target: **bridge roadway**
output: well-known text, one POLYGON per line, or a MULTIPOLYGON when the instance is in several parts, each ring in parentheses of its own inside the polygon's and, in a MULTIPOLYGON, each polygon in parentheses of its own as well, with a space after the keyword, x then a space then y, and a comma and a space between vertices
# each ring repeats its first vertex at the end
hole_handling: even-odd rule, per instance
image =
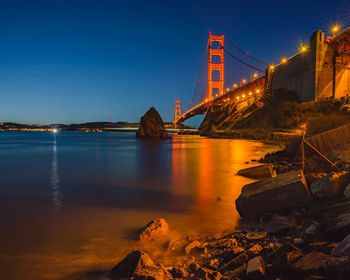
POLYGON ((212 99, 207 99, 193 107, 187 111, 183 113, 177 121, 177 123, 183 122, 192 117, 196 115, 202 114, 206 112, 210 106, 222 104, 231 100, 236 99, 237 101, 242 100, 249 97, 249 96, 262 94, 265 84, 265 76, 261 77, 256 79, 250 82, 249 82, 244 85, 232 90, 228 91, 221 95, 210 98, 212 99))

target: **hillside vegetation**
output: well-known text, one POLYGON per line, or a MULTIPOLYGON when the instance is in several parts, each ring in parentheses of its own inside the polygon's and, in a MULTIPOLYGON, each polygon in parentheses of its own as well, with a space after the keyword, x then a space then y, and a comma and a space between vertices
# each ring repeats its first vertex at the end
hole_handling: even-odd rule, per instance
POLYGON ((289 91, 277 91, 272 95, 266 95, 259 100, 252 100, 237 104, 233 102, 222 106, 214 106, 209 109, 207 114, 199 129, 201 134, 210 136, 211 134, 220 132, 227 133, 236 130, 245 130, 258 131, 267 130, 272 131, 298 129, 302 124, 306 124, 308 136, 316 134, 342 125, 350 122, 350 115, 347 111, 343 110, 343 101, 324 100, 302 103, 298 102, 297 95, 289 91))

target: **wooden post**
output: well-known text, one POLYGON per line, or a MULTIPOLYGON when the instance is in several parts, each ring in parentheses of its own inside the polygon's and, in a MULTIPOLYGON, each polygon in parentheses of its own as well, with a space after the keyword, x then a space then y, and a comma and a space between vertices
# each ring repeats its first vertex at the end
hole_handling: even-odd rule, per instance
POLYGON ((303 126, 302 141, 301 148, 302 156, 301 161, 302 159, 302 170, 304 173, 305 163, 304 155, 305 157, 304 148, 305 132, 305 125, 303 126))

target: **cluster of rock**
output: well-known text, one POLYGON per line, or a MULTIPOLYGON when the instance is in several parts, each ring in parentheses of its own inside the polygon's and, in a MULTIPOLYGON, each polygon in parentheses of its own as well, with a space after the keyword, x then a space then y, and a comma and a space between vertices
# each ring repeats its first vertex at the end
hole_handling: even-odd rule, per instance
MULTIPOLYGON (((247 221, 242 223, 239 230, 219 238, 206 237, 202 239, 189 239, 164 242, 164 257, 176 256, 176 261, 171 265, 166 266, 156 262, 144 251, 139 250, 131 252, 110 271, 111 279, 211 279, 225 280, 236 279, 349 279, 350 271, 350 214, 340 214, 347 206, 350 210, 350 201, 333 206, 332 211, 325 211, 329 207, 325 206, 312 210, 301 209, 288 216, 284 216, 276 214, 263 216, 259 221, 247 221)), ((169 231, 166 222, 162 219, 162 227, 155 227, 150 223, 149 232, 155 231, 160 232, 160 228, 164 229, 162 237, 169 231)))
POLYGON ((162 255, 163 264, 156 262, 150 257, 153 253, 139 250, 130 253, 110 271, 111 279, 223 279, 345 279, 350 279, 350 169, 344 164, 336 171, 327 173, 323 172, 304 173, 300 168, 300 163, 286 161, 282 165, 280 160, 277 165, 272 163, 264 164, 241 170, 240 175, 260 180, 243 187, 240 197, 236 200, 236 207, 243 219, 235 232, 228 233, 221 237, 188 237, 183 240, 169 240, 169 228, 164 219, 155 219, 144 227, 139 234, 140 241, 158 242, 159 248, 163 248, 162 255), (175 260, 170 263, 164 260, 175 260))

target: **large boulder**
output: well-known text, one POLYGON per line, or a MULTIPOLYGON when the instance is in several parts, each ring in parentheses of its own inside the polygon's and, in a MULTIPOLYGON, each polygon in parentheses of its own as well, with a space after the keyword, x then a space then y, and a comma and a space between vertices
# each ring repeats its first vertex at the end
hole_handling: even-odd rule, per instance
POLYGON ((230 270, 234 270, 240 266, 248 261, 249 257, 250 256, 246 253, 244 252, 242 253, 227 263, 221 266, 218 270, 222 273, 223 273, 230 270))
POLYGON ((110 271, 110 277, 112 280, 123 279, 133 277, 136 279, 148 279, 163 280, 172 278, 169 272, 159 265, 154 263, 152 259, 148 255, 148 254, 142 251, 134 251, 130 253, 121 261, 110 271))
POLYGON ((294 267, 297 273, 306 276, 304 275, 309 275, 321 273, 324 271, 324 265, 330 256, 317 251, 313 251, 301 258, 295 263, 294 267))
POLYGON ((327 224, 325 231, 335 239, 339 241, 343 240, 350 232, 350 213, 344 213, 334 217, 330 218, 327 224))
POLYGON ((345 239, 338 244, 331 252, 332 257, 333 256, 340 257, 346 256, 350 257, 350 235, 348 235, 345 239))
POLYGON ((291 228, 295 227, 297 224, 297 222, 295 218, 293 217, 283 216, 276 214, 274 214, 271 219, 270 222, 265 225, 265 229, 267 233, 271 233, 273 234, 278 233, 285 232, 291 228))
POLYGON ((169 227, 165 220, 162 218, 156 218, 150 222, 139 231, 139 240, 142 241, 157 240, 165 237, 169 232, 169 227))
POLYGON ((341 194, 343 194, 345 187, 349 184, 350 180, 350 172, 348 171, 339 171, 341 172, 336 172, 328 175, 313 182, 310 187, 310 190, 313 196, 319 199, 327 199, 335 197, 341 194))
POLYGON ((243 169, 238 171, 237 175, 245 176, 246 177, 256 179, 260 179, 271 178, 276 176, 276 173, 271 163, 266 163, 268 164, 263 164, 256 166, 248 168, 243 169))
POLYGON ((241 193, 236 202, 236 206, 237 210, 242 217, 247 218, 259 217, 268 212, 273 212, 284 209, 296 207, 307 202, 309 198, 309 193, 302 170, 299 171, 293 171, 281 174, 273 178, 263 180, 246 185, 242 188, 241 193))
POLYGON ((265 274, 265 266, 263 258, 261 256, 257 256, 257 257, 250 259, 248 262, 246 273, 247 278, 250 279, 257 279, 264 278, 265 274))
POLYGON ((140 127, 136 134, 137 139, 138 138, 144 138, 163 139, 167 139, 171 138, 166 131, 164 125, 163 121, 161 117, 154 107, 151 107, 149 110, 141 119, 140 127))

